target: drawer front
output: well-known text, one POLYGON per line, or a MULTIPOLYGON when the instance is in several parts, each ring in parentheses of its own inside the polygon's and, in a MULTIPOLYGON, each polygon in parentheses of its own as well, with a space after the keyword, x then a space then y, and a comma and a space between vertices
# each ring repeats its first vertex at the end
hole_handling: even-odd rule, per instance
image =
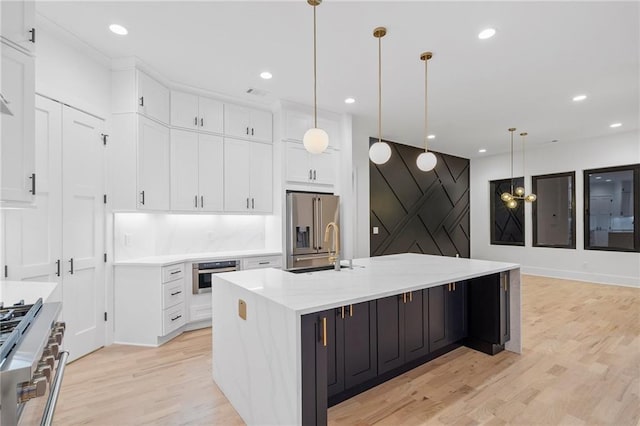
POLYGON ((242 260, 242 270, 256 269, 273 267, 274 268, 282 268, 282 256, 262 256, 264 257, 248 258, 242 260))
POLYGON ((184 278, 184 264, 183 263, 162 267, 162 282, 165 283, 176 280, 184 278))
POLYGON ((185 307, 183 302, 173 307, 164 310, 163 315, 163 335, 166 335, 180 327, 185 324, 185 307))
POLYGON ((163 309, 169 308, 183 302, 184 300, 184 280, 179 280, 181 281, 171 282, 163 285, 163 297, 162 301, 163 305, 163 309))

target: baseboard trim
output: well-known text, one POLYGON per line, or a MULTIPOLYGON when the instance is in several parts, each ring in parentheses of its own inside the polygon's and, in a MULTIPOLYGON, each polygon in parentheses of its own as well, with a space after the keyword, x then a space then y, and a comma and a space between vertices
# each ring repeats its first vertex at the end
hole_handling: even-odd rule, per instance
POLYGON ((640 286, 640 278, 634 280, 634 277, 620 276, 605 274, 600 274, 563 270, 535 267, 521 265, 521 270, 522 274, 549 277, 554 278, 571 280, 587 282, 600 284, 613 285, 638 288, 640 286))

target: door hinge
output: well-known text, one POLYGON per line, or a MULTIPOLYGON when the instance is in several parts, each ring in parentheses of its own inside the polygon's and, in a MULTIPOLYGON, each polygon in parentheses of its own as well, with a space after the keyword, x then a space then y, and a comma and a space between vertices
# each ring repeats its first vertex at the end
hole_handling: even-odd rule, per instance
POLYGON ((106 204, 107 204, 107 194, 104 194, 103 197, 103 203, 106 204))
POLYGON ((104 261, 106 264, 107 260, 107 253, 104 253, 104 261))
POLYGON ((103 141, 103 145, 107 146, 107 139, 109 135, 107 134, 101 134, 102 139, 103 141))
POLYGON ((104 312, 104 320, 106 323, 107 319, 107 312, 104 312))

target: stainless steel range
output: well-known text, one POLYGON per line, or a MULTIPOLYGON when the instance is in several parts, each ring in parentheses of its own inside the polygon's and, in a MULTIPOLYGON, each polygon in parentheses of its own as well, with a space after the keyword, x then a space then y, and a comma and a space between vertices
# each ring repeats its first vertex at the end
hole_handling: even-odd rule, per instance
POLYGON ((44 396, 49 393, 41 424, 46 426, 51 423, 61 384, 68 353, 62 350, 62 343, 66 324, 57 322, 61 309, 61 303, 44 303, 39 298, 33 305, 25 305, 22 301, 7 307, 0 303, 0 426, 16 426, 25 403, 31 399, 44 396))

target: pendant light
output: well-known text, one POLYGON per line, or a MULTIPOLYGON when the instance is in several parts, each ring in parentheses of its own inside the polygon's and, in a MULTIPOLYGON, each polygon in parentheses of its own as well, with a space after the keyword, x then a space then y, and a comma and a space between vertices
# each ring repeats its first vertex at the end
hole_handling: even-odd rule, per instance
POLYGON ((318 128, 317 123, 317 67, 316 24, 316 7, 321 4, 322 0, 307 0, 308 4, 313 7, 313 45, 314 71, 313 75, 314 83, 314 120, 313 127, 306 131, 303 137, 303 145, 307 151, 313 154, 319 154, 325 151, 329 142, 327 133, 322 129, 318 128))
POLYGON ((381 139, 382 106, 381 99, 381 90, 382 86, 381 79, 382 79, 381 72, 381 38, 386 35, 386 28, 382 27, 378 27, 374 29, 373 35, 378 39, 378 141, 371 145, 369 152, 369 157, 372 162, 379 165, 385 163, 390 159, 391 153, 391 149, 389 145, 381 139))
MULTIPOLYGON (((505 192, 501 194, 501 199, 509 209, 515 209, 518 205, 517 200, 523 200, 527 202, 534 202, 537 198, 535 194, 531 194, 524 196, 526 192, 524 187, 516 187, 514 191, 513 164, 513 133, 517 128, 509 128, 510 135, 511 167, 511 181, 510 192, 505 192)), ((519 134, 522 138, 523 166, 523 175, 524 177, 525 159, 525 138, 528 134, 525 132, 519 134)))
POLYGON ((420 170, 427 172, 432 170, 436 166, 437 162, 436 156, 432 152, 428 152, 428 128, 427 121, 428 117, 427 112, 427 66, 428 62, 433 56, 432 52, 425 52, 421 54, 420 59, 425 62, 425 119, 424 123, 425 127, 424 138, 425 152, 421 153, 416 160, 417 166, 420 170))

